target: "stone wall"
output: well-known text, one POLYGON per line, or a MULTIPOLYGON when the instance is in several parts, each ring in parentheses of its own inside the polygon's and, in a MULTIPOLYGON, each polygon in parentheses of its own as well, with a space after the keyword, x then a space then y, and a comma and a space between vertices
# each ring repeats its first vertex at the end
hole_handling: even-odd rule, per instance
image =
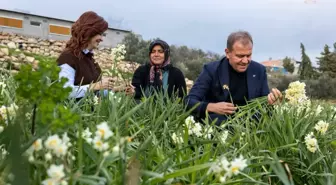
MULTIPOLYGON (((66 41, 45 40, 39 38, 27 37, 22 35, 0 32, 0 45, 7 48, 0 48, 0 69, 4 69, 7 63, 10 61, 13 67, 12 72, 16 72, 19 68, 21 63, 32 63, 34 67, 37 67, 39 61, 34 58, 30 56, 25 56, 31 53, 51 57, 57 58, 64 48, 66 44, 66 41), (10 55, 8 48, 15 50, 16 55, 10 55), (28 53, 26 55, 23 53, 28 53)), ((95 59, 99 64, 103 70, 111 69, 113 64, 111 52, 111 48, 103 48, 103 47, 94 51, 95 55, 94 56, 95 59)), ((138 63, 124 61, 117 63, 117 67, 120 71, 132 73, 139 65, 138 63)), ((188 90, 190 89, 193 83, 191 80, 186 79, 188 90)))

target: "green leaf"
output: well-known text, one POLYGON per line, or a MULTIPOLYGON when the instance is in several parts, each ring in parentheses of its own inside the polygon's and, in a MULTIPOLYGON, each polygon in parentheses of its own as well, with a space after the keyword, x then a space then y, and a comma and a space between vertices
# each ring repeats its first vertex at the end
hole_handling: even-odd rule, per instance
POLYGON ((198 171, 209 168, 212 164, 213 163, 205 163, 207 164, 202 164, 189 167, 177 170, 171 173, 164 175, 164 177, 162 178, 157 178, 151 181, 151 184, 155 184, 160 182, 165 181, 169 179, 174 178, 181 176, 198 171))
POLYGON ((319 162, 324 158, 325 158, 325 156, 321 156, 318 158, 313 162, 311 164, 308 168, 307 170, 310 170, 311 166, 312 167, 319 162))
POLYGON ((96 162, 97 160, 98 162, 98 155, 96 151, 89 145, 83 141, 84 145, 83 146, 84 152, 89 156, 91 160, 96 162))

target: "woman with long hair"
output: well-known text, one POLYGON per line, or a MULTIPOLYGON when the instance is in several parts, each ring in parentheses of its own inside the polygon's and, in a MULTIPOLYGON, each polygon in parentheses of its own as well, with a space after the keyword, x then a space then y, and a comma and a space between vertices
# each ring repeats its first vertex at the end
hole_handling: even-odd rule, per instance
POLYGON ((57 60, 57 62, 61 70, 59 77, 66 77, 68 80, 64 87, 71 87, 72 91, 69 96, 72 98, 81 99, 87 91, 92 91, 96 92, 100 90, 112 90, 113 88, 111 78, 102 78, 102 71, 100 67, 93 57, 93 52, 103 40, 104 33, 108 28, 108 24, 102 17, 91 11, 89 11, 82 14, 76 22, 72 25, 71 32, 71 38, 67 43, 65 48, 57 60))
POLYGON ((168 97, 172 98, 176 97, 183 98, 187 90, 186 85, 185 79, 182 71, 175 67, 170 63, 170 48, 168 44, 162 40, 158 39, 150 43, 149 49, 149 62, 137 68, 133 75, 132 84, 135 88, 135 93, 134 98, 139 101, 144 95, 147 97, 153 95, 154 91, 159 92, 168 93, 168 97))

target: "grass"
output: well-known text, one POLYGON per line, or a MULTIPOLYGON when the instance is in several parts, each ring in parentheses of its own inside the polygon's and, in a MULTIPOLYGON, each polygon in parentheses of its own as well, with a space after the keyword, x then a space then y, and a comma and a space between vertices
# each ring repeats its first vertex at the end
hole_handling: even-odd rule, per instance
MULTIPOLYGON (((3 75, 1 81, 7 85, 2 90, 0 104, 9 107, 13 102, 19 107, 14 111, 9 111, 5 118, 2 110, 0 125, 5 129, 0 135, 0 144, 3 150, 9 153, 0 152, 0 184, 40 184, 46 180, 52 180, 48 172, 52 165, 63 165, 64 177, 56 178, 58 183, 65 182, 72 185, 89 184, 205 184, 282 184, 335 185, 336 165, 336 109, 327 102, 312 101, 310 106, 290 106, 284 103, 274 109, 270 109, 257 101, 242 113, 242 117, 232 119, 224 125, 234 129, 228 130, 223 127, 218 127, 207 121, 201 124, 194 122, 180 99, 170 99, 161 94, 145 99, 139 104, 130 97, 120 93, 98 98, 93 94, 87 94, 80 102, 61 98, 68 93, 64 89, 54 90, 57 84, 62 82, 44 79, 54 79, 48 76, 52 67, 30 72, 21 70, 22 79, 3 75), (312 131, 319 147, 315 152, 308 151, 304 137, 312 131), (322 120, 329 123, 326 133, 322 134, 315 129, 316 124, 322 120), (217 162, 225 163, 226 161, 234 166, 226 166, 224 171, 216 171, 217 162), (257 107, 261 115, 261 119, 250 119, 257 107), (31 134, 32 122, 36 124, 35 133, 31 134), (47 139, 52 139, 56 145, 48 145, 47 139), (113 134, 104 140, 104 138, 110 129, 113 134), (32 113, 37 102, 41 103, 37 105, 36 114, 32 113), (26 150, 33 145, 31 154, 26 150), (45 154, 52 154, 52 159, 47 158, 45 154), (61 139, 57 141, 55 134, 61 139), (103 126, 105 121, 108 128, 103 126), (42 88, 46 92, 39 92, 42 88), (27 90, 24 94, 20 90, 27 90), (181 139, 176 140, 175 135, 181 139), (225 182, 221 183, 225 177, 225 182)), ((41 66, 49 59, 41 58, 41 66)))

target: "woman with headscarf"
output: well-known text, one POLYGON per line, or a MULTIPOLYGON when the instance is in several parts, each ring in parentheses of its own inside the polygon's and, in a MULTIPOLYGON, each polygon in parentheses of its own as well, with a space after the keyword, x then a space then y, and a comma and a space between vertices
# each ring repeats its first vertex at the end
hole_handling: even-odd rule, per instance
POLYGON ((136 100, 140 100, 144 95, 147 97, 151 95, 155 91, 167 92, 169 97, 176 97, 183 98, 186 92, 186 84, 184 76, 182 72, 177 68, 173 66, 170 62, 170 48, 168 44, 163 40, 157 39, 152 42, 149 47, 149 63, 143 65, 136 69, 133 76, 132 84, 135 89, 135 94, 134 96, 136 100))
POLYGON ((72 91, 69 96, 72 98, 81 99, 89 91, 97 92, 101 90, 113 90, 112 82, 112 78, 102 78, 102 71, 100 67, 93 57, 93 50, 96 49, 102 40, 104 33, 108 28, 108 24, 102 17, 91 11, 89 11, 82 14, 76 22, 72 25, 71 32, 71 38, 67 43, 65 48, 56 61, 61 69, 59 77, 66 77, 68 80, 64 87, 71 87, 72 91))

